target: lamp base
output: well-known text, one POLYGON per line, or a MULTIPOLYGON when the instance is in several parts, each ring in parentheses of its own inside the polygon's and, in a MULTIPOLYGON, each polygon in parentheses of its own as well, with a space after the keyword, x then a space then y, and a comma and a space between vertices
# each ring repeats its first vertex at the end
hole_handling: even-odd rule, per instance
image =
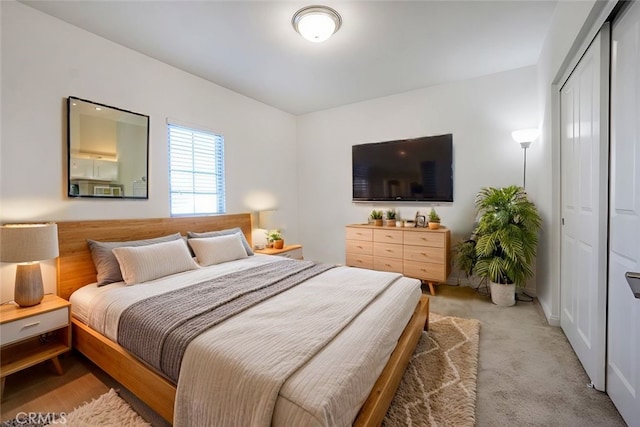
POLYGON ((27 307, 39 304, 42 300, 44 296, 44 290, 40 266, 38 262, 25 264, 18 264, 16 270, 16 275, 14 300, 20 307, 27 307))

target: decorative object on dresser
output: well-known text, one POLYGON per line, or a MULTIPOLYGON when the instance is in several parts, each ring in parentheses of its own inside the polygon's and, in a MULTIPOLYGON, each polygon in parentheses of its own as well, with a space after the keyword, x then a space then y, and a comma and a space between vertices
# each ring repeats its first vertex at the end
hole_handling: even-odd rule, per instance
POLYGON ((440 218, 435 209, 436 208, 431 208, 430 212, 428 216, 428 227, 433 230, 438 229, 440 226, 440 218))
POLYGON ((5 304, 0 307, 0 342, 1 346, 0 365, 1 389, 4 390, 5 378, 9 375, 47 360, 51 360, 57 373, 62 376, 63 372, 57 356, 71 350, 71 333, 70 302, 53 295, 45 295, 41 303, 32 307, 20 308, 14 304, 5 304))
POLYGON ((525 287, 527 279, 533 276, 531 265, 536 254, 538 235, 542 220, 534 203, 530 202, 523 187, 513 186, 501 188, 484 188, 477 194, 475 203, 481 218, 475 231, 477 235, 475 272, 479 277, 486 278, 490 281, 492 301, 497 305, 508 306, 514 305, 516 288, 525 287))
POLYGON ((434 284, 445 282, 450 272, 450 230, 444 227, 434 230, 419 227, 413 228, 391 229, 385 227, 381 228, 364 224, 354 224, 346 226, 346 265, 376 270, 389 271, 402 273, 406 276, 419 279, 428 284, 431 295, 435 295, 434 284))
POLYGON ((6 224, 0 227, 0 261, 7 263, 17 263, 14 300, 19 306, 24 307, 32 306, 40 303, 44 295, 44 290, 39 261, 51 259, 58 257, 58 243, 57 226, 54 222, 44 224, 6 224))
POLYGON ((393 209, 388 209, 386 212, 386 226, 391 227, 395 227, 396 225, 397 214, 395 210, 393 209))
POLYGON ((293 259, 303 260, 303 249, 302 245, 287 245, 280 249, 274 248, 267 248, 259 250, 254 250, 255 253, 266 255, 276 255, 285 257, 293 259))
POLYGON ((383 212, 380 210, 372 210, 370 217, 373 222, 375 226, 382 226, 383 224, 383 212))

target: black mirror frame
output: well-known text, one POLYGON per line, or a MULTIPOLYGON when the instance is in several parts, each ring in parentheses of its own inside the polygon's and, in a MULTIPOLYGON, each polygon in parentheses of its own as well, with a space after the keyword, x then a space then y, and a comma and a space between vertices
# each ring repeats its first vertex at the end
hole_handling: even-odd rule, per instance
POLYGON ((150 124, 150 116, 124 109, 73 96, 67 97, 67 187, 67 196, 70 198, 96 199, 135 200, 149 200, 149 176, 150 124), (92 194, 81 195, 73 191, 71 175, 72 160, 71 159, 71 109, 73 101, 79 101, 96 105, 96 106, 120 111, 145 118, 147 122, 146 131, 146 163, 145 168, 146 188, 146 192, 144 196, 104 196, 92 194))

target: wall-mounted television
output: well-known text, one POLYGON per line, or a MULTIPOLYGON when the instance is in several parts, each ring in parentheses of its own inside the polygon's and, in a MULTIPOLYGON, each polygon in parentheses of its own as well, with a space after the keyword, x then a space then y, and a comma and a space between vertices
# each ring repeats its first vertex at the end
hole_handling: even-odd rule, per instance
POLYGON ((453 202, 453 151, 452 134, 437 135, 410 139, 352 145, 352 177, 353 201, 443 202, 453 202))

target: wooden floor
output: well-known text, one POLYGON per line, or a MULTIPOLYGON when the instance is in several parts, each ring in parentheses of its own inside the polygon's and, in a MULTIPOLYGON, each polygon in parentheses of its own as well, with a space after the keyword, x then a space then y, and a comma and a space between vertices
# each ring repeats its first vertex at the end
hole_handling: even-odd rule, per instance
POLYGON ((60 361, 64 371, 62 376, 56 374, 52 362, 48 361, 14 374, 7 377, 1 403, 1 418, 3 422, 12 419, 20 412, 69 412, 85 403, 107 392, 111 387, 112 383, 109 378, 81 355, 71 352, 60 357, 60 361))
POLYGON ((76 408, 97 398, 111 389, 115 389, 122 398, 131 405, 133 409, 147 421, 155 427, 169 427, 168 423, 139 399, 78 352, 74 350, 61 356, 60 361, 64 371, 63 375, 57 375, 51 362, 47 361, 7 377, 4 391, 0 405, 2 422, 14 419, 18 413, 23 412, 58 413, 63 412, 68 413, 76 408))

